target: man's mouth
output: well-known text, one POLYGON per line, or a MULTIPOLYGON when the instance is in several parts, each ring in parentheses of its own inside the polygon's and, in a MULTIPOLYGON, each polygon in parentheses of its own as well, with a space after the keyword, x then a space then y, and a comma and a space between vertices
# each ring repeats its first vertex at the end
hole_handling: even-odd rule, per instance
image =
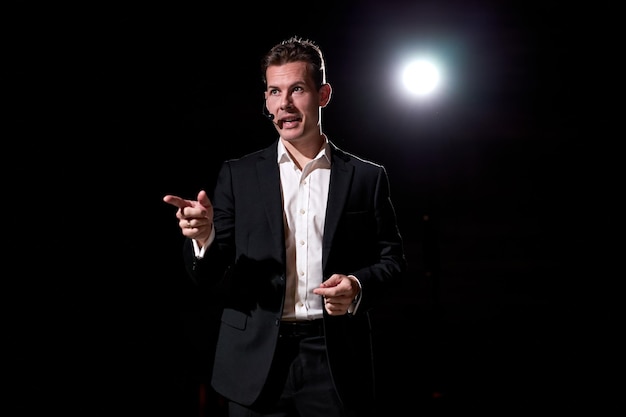
POLYGON ((282 128, 290 128, 295 127, 300 121, 301 123, 301 118, 297 117, 288 117, 290 118, 285 118, 280 120, 280 121, 282 128))

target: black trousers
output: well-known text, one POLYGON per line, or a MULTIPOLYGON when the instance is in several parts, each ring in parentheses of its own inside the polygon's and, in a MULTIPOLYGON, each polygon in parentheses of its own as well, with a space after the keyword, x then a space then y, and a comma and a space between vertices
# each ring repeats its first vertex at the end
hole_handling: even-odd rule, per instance
POLYGON ((317 334, 319 329, 312 327, 300 332, 296 325, 285 324, 281 329, 278 350, 268 383, 259 402, 251 407, 247 407, 231 402, 229 406, 229 417, 352 417, 357 415, 345 410, 336 392, 331 376, 325 349, 325 340, 323 334, 317 334))

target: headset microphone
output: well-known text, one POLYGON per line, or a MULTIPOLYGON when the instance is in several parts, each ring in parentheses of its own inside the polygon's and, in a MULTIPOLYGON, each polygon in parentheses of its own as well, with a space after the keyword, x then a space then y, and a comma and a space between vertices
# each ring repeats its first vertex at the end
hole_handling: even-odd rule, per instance
POLYGON ((275 117, 274 115, 270 113, 265 105, 265 103, 263 103, 262 114, 267 117, 270 121, 273 121, 275 117))

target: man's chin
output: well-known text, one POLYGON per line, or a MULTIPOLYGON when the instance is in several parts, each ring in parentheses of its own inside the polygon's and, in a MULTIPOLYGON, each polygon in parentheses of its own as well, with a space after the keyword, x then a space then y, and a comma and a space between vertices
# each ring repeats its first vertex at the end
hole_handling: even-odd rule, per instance
POLYGON ((279 133, 281 134, 281 138, 286 141, 291 142, 295 142, 302 137, 300 131, 291 130, 287 129, 288 130, 280 130, 279 133))

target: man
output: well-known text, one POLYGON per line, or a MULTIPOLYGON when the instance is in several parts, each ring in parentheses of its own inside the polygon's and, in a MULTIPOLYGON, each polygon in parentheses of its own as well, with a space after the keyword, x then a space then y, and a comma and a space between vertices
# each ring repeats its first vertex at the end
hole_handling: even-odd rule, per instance
POLYGON ((390 196, 387 174, 383 167, 345 152, 334 145, 321 130, 321 111, 330 101, 332 88, 326 81, 324 58, 320 49, 313 41, 293 37, 274 46, 262 60, 265 104, 264 111, 280 137, 268 148, 222 164, 211 200, 203 189, 194 201, 171 195, 164 196, 165 202, 178 207, 176 216, 185 239, 184 258, 189 274, 198 284, 211 282, 221 301, 221 322, 218 332, 212 377, 212 387, 228 400, 229 416, 338 417, 375 415, 374 383, 369 312, 389 287, 399 282, 407 267, 403 246, 390 196))

